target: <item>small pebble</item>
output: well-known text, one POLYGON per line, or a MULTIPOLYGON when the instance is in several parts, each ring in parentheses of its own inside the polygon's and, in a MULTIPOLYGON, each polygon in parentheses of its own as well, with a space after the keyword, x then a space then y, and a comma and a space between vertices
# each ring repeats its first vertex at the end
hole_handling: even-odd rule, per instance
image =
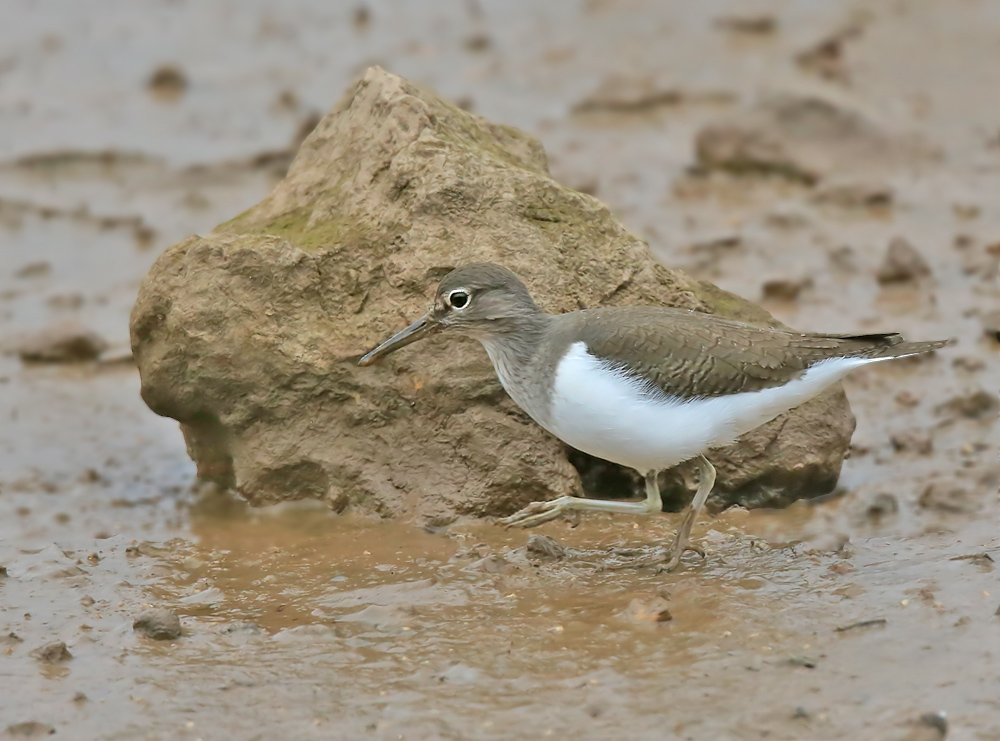
POLYGON ((798 279, 776 279, 766 281, 762 286, 762 292, 763 298, 767 300, 786 301, 790 302, 797 300, 803 290, 812 286, 813 282, 811 278, 807 277, 798 279))
POLYGON ((5 736, 12 738, 25 739, 33 739, 42 738, 56 733, 54 726, 36 721, 27 721, 9 725, 5 731, 5 736))
POLYGON ((672 616, 667 601, 662 597, 657 596, 650 599, 644 599, 636 598, 631 601, 625 611, 625 616, 637 622, 647 622, 658 623, 672 621, 672 616))
POLYGON ((927 431, 921 430, 908 430, 892 434, 891 439, 892 446, 897 452, 912 453, 919 455, 929 455, 933 450, 933 438, 927 431))
POLYGON ((929 275, 931 271, 928 263, 910 242, 898 236, 890 244, 882 264, 878 270, 877 277, 879 283, 884 284, 912 282, 929 275))
POLYGON ((47 275, 51 272, 51 265, 46 261, 34 261, 27 264, 16 270, 15 276, 19 278, 32 278, 41 277, 47 275))
POLYGON ((76 322, 71 321, 50 326, 21 341, 18 352, 23 361, 37 363, 61 363, 82 362, 96 359, 107 347, 107 343, 99 336, 88 328, 76 322))
POLYGON ((788 659, 789 664, 796 666, 800 666, 812 669, 816 667, 818 662, 813 658, 805 656, 793 656, 788 659))
POLYGON ((899 509, 899 505, 895 496, 888 492, 878 492, 873 498, 867 509, 868 516, 873 519, 878 519, 887 516, 896 514, 899 509))
POLYGON ((977 389, 955 397, 938 407, 936 411, 971 419, 983 419, 995 415, 1000 409, 1000 399, 995 392, 991 392, 984 389, 977 389))
POLYGON ((144 612, 137 617, 133 623, 134 630, 156 640, 174 640, 182 635, 180 619, 174 612, 164 608, 156 608, 144 612))
POLYGON ((960 356, 952 359, 952 366, 957 369, 966 372, 972 373, 982 371, 985 367, 985 362, 978 358, 974 358, 966 356, 960 356))
POLYGON ((981 320, 984 333, 988 336, 1000 344, 1000 310, 985 313, 981 320))
POLYGON ((367 31, 371 22, 371 12, 367 5, 362 4, 355 7, 352 14, 352 24, 357 31, 362 32, 367 31))
POLYGON ((735 15, 721 17, 715 20, 715 26, 723 30, 735 33, 757 36, 771 35, 777 31, 778 23, 775 16, 768 14, 752 15, 735 15))
POLYGON ((162 65, 152 73, 147 83, 147 87, 152 94, 161 99, 171 101, 177 99, 188 87, 187 77, 179 67, 172 65, 162 65))
POLYGON ((64 642, 58 641, 43 646, 31 651, 30 656, 43 663, 53 664, 58 663, 62 663, 73 658, 64 642))
POLYGON ((922 508, 948 513, 961 514, 970 514, 978 511, 983 503, 967 488, 955 482, 941 481, 930 482, 917 501, 922 508))
POLYGON ((526 545, 526 552, 529 558, 548 559, 556 560, 563 558, 567 555, 567 549, 548 536, 540 534, 532 534, 529 539, 526 545))
POLYGON ((474 52, 482 52, 487 50, 491 47, 492 43, 490 36, 484 33, 478 33, 467 38, 464 43, 466 50, 474 52))

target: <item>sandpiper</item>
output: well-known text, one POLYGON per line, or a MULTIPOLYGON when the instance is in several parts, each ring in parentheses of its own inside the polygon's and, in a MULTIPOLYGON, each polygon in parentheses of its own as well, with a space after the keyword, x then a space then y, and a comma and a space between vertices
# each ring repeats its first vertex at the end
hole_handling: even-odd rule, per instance
POLYGON ((508 269, 492 263, 475 263, 454 270, 441 280, 431 311, 359 359, 363 366, 437 331, 465 335, 481 341, 505 390, 539 425, 572 447, 609 461, 633 468, 645 475, 646 500, 637 502, 568 497, 533 503, 501 522, 510 526, 533 527, 573 510, 649 515, 662 511, 657 472, 694 458, 699 470, 699 487, 675 535, 665 569, 676 568, 685 550, 701 551, 690 544, 690 532, 714 485, 716 471, 704 455, 707 450, 734 442, 738 437, 814 397, 855 368, 875 362, 930 352, 947 345, 948 341, 906 342, 896 333, 849 335, 805 333, 758 327, 694 311, 657 307, 607 307, 549 316, 534 301, 524 284, 508 269))

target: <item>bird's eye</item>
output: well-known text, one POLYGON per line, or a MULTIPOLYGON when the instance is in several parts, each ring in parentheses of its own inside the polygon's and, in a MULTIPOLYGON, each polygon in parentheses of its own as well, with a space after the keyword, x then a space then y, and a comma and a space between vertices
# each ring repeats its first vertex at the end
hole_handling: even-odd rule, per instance
POLYGON ((458 310, 464 309, 468 305, 470 298, 469 293, 463 289, 459 289, 451 292, 448 296, 448 301, 451 307, 458 310))

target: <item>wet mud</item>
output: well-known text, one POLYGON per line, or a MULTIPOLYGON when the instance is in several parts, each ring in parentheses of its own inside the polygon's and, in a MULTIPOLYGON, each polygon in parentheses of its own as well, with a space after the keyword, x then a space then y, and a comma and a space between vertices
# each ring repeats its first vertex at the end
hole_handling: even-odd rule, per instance
POLYGON ((417 10, 304 4, 282 14, 254 7, 233 18, 224 4, 107 7, 109 23, 88 23, 83 5, 57 17, 20 3, 0 30, 0 85, 9 104, 0 122, 0 302, 0 734, 74 739, 355 738, 916 739, 941 730, 922 716, 944 711, 951 739, 1000 738, 998 435, 1000 206, 1000 121, 993 106, 1000 16, 990 4, 784 4, 598 2, 513 6, 441 3, 417 10), (732 509, 706 518, 694 529, 708 556, 689 555, 676 574, 642 566, 670 542, 676 514, 645 520, 596 515, 523 533, 468 519, 440 529, 300 504, 254 509, 196 480, 177 425, 147 411, 128 354, 128 317, 140 280, 160 250, 192 233, 204 233, 266 196, 288 160, 289 146, 362 68, 373 62, 434 87, 486 117, 521 127, 544 142, 555 178, 605 201, 663 262, 758 302, 788 325, 816 331, 902 331, 913 339, 956 338, 956 345, 933 357, 859 371, 845 385, 859 425, 836 493, 780 511, 732 509), (772 91, 831 95, 894 136, 927 144, 915 162, 826 163, 812 184, 780 172, 737 173, 697 165, 697 135, 772 91), (58 363, 21 357, 69 321, 100 339, 58 363))

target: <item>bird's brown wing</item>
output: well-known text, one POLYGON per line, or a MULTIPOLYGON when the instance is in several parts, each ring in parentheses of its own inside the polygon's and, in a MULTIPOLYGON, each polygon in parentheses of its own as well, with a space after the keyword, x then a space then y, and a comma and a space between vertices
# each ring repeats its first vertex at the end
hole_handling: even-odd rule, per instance
POLYGON ((701 313, 655 307, 614 307, 576 312, 573 331, 576 338, 585 342, 590 353, 625 373, 641 379, 669 396, 679 398, 711 397, 776 387, 795 379, 817 362, 838 357, 877 357, 894 355, 890 349, 902 342, 899 334, 839 335, 798 333, 784 330, 762 328, 701 313))

